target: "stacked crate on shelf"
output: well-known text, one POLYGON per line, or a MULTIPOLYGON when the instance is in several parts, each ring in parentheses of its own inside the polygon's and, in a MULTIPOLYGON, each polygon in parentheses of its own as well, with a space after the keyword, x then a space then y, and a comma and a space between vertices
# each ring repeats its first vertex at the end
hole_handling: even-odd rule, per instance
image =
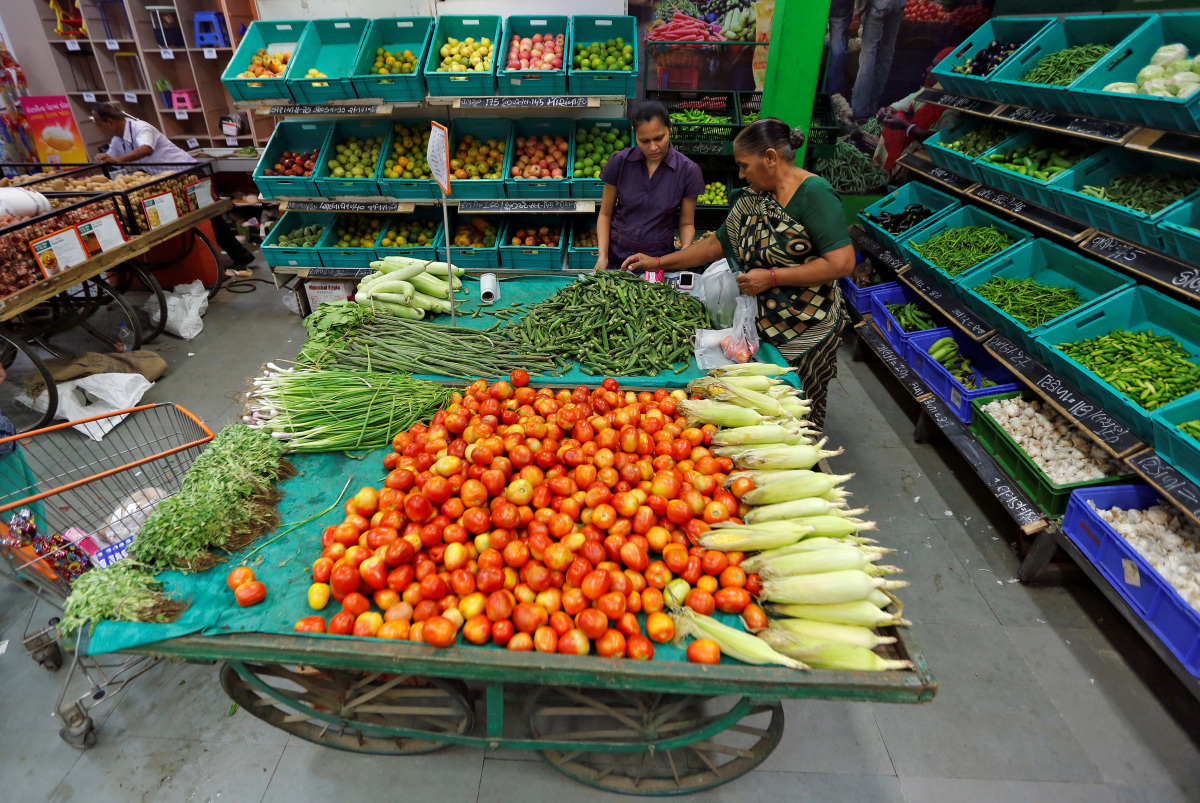
POLYGON ((312 176, 318 167, 333 125, 332 121, 315 121, 297 120, 278 123, 253 172, 253 178, 261 197, 271 199, 282 197, 313 197, 319 194, 315 180, 312 176), (281 160, 284 153, 295 154, 312 154, 313 165, 308 176, 294 175, 266 175, 267 170, 275 172, 277 166, 289 169, 281 160))
POLYGON ((329 213, 287 211, 274 225, 263 242, 261 248, 266 264, 271 267, 324 267, 321 250, 318 246, 332 228, 336 215, 329 213), (312 231, 317 240, 311 245, 279 245, 280 238, 310 227, 320 227, 320 231, 312 231))
POLYGON ((377 180, 388 151, 392 126, 391 120, 357 120, 344 118, 333 123, 323 151, 312 177, 319 194, 323 197, 357 196, 377 197, 382 194, 377 180), (336 170, 342 170, 341 162, 350 148, 377 139, 382 139, 378 158, 362 165, 362 176, 350 174, 335 175, 336 170))
POLYGON ((628 148, 633 145, 632 127, 628 120, 623 119, 603 120, 605 119, 584 118, 575 122, 573 156, 571 164, 570 195, 575 198, 598 199, 603 195, 604 183, 602 179, 594 175, 588 175, 589 170, 593 172, 602 168, 594 160, 590 168, 584 161, 592 158, 595 151, 581 147, 584 138, 590 139, 597 133, 603 134, 607 145, 612 147, 614 154, 622 149, 621 144, 628 148), (610 133, 613 141, 607 142, 610 133), (578 171, 581 175, 575 175, 578 171))
POLYGON ((973 206, 964 206, 948 213, 910 235, 905 235, 901 241, 901 250, 912 264, 926 268, 933 280, 950 292, 952 296, 962 299, 964 295, 959 283, 964 276, 981 265, 987 264, 1015 248, 1030 237, 1027 231, 973 206), (949 231, 968 227, 994 227, 1013 242, 1008 247, 952 276, 925 258, 913 247, 949 231))
POLYGON ((505 20, 502 36, 496 46, 497 72, 497 86, 499 94, 507 96, 566 95, 568 87, 567 66, 571 57, 570 18, 566 16, 510 16, 505 20), (512 67, 508 59, 511 39, 515 36, 525 39, 531 39, 536 35, 553 40, 559 35, 563 35, 562 67, 555 69, 528 69, 520 66, 512 67))
POLYGON ((1190 264, 1200 264, 1200 197, 1194 197, 1189 201, 1182 202, 1163 216, 1160 230, 1166 252, 1190 264))
POLYGON ((982 76, 959 72, 955 69, 974 59, 994 43, 1019 45, 1007 58, 1011 58, 1021 52, 1030 40, 1056 20, 1052 17, 1027 17, 1023 18, 994 18, 983 24, 932 69, 932 74, 945 90, 975 97, 997 99, 991 80, 999 66, 982 76))
POLYGON ((365 269, 378 257, 375 248, 382 238, 382 234, 389 219, 388 215, 349 213, 337 215, 318 245, 323 265, 327 267, 340 267, 365 269), (340 244, 343 230, 367 231, 368 236, 363 241, 340 244))
POLYGON ((970 340, 964 335, 945 329, 935 329, 913 335, 906 341, 908 362, 936 395, 949 405, 955 416, 965 423, 971 424, 973 418, 972 401, 984 396, 1017 391, 1019 387, 1013 374, 980 344, 970 340), (974 388, 969 388, 953 375, 950 370, 930 355, 930 348, 947 336, 955 341, 959 355, 969 361, 976 379, 974 388), (982 387, 984 379, 993 382, 992 386, 982 387))
POLYGON ((417 177, 410 168, 419 165, 425 165, 420 168, 422 176, 428 176, 426 157, 430 120, 390 120, 391 129, 381 154, 380 172, 377 181, 381 194, 386 197, 406 200, 439 199, 443 192, 432 177, 417 177))
POLYGON ((947 214, 961 207, 961 202, 948 194, 920 182, 912 181, 902 186, 859 212, 858 216, 866 229, 879 242, 898 252, 902 238, 914 234, 922 228, 938 220, 947 214), (903 232, 893 233, 884 228, 876 219, 885 212, 894 215, 900 215, 911 205, 921 205, 931 210, 932 214, 923 221, 903 232))
POLYGON ((528 215, 508 215, 501 229, 498 244, 500 267, 510 269, 560 270, 563 266, 563 261, 570 235, 568 219, 561 215, 532 214, 528 215), (520 231, 543 233, 541 229, 547 229, 552 233, 556 231, 559 236, 557 245, 537 245, 527 242, 518 245, 513 242, 520 231))
POLYGON ((445 234, 442 210, 437 207, 421 207, 411 213, 394 215, 387 220, 375 244, 375 256, 381 259, 387 256, 400 256, 441 261, 446 259, 445 242, 445 234), (412 226, 423 232, 432 231, 432 236, 423 238, 406 238, 406 233, 412 226))
POLYGON ((434 26, 434 19, 427 17, 389 17, 370 20, 363 37, 362 45, 349 79, 358 98, 379 99, 386 102, 402 102, 423 101, 426 95, 426 86, 422 68, 428 54, 434 26), (386 64, 387 56, 400 55, 401 60, 407 52, 413 55, 411 72, 390 72, 397 65, 386 64), (382 68, 374 68, 380 50, 385 54, 382 68), (379 69, 389 70, 380 74, 379 69))
POLYGON ((672 119, 672 140, 683 141, 730 142, 734 139, 741 127, 739 110, 735 93, 728 91, 691 91, 647 90, 646 95, 647 100, 657 100, 665 106, 672 119), (712 122, 686 122, 689 112, 702 113, 715 120, 712 122))
MULTIPOLYGON (((1072 137, 1057 137, 1037 130, 1024 130, 1013 135, 978 158, 975 163, 981 182, 1054 211, 1063 212, 1061 198, 1053 189, 1074 166, 1088 158, 1100 149, 1100 145, 1072 137), (1015 154, 1024 153, 1031 148, 1037 153, 1044 150, 1047 163, 1057 157, 1058 166, 1066 165, 1061 171, 1041 177, 1029 164, 1006 167, 1002 164, 1016 164, 1013 159, 1015 154)), ((1033 164, 1041 163, 1029 157, 1033 164)))
POLYGON ((902 283, 894 283, 875 289, 869 296, 869 308, 872 315, 872 321, 883 334, 885 339, 902 358, 907 359, 909 341, 918 334, 941 329, 936 324, 928 329, 907 331, 888 309, 888 305, 916 304, 920 310, 933 317, 931 308, 923 302, 920 295, 902 283))
POLYGON ((571 95, 617 96, 631 99, 636 97, 638 76, 638 48, 637 19, 632 16, 576 16, 571 18, 570 57, 568 72, 568 90, 571 95), (623 44, 622 51, 629 54, 629 69, 582 69, 574 63, 576 45, 587 47, 594 43, 606 43, 610 40, 623 44))
POLYGON ((293 98, 302 103, 317 104, 357 97, 351 79, 369 21, 362 18, 316 19, 309 23, 291 60, 286 81, 293 98))
POLYGON ((505 190, 508 197, 529 199, 544 198, 570 198, 571 167, 574 161, 574 139, 575 123, 569 119, 543 118, 520 118, 513 121, 512 130, 504 164, 505 190), (519 143, 535 137, 539 142, 534 153, 547 149, 543 160, 552 170, 556 165, 549 157, 549 149, 559 147, 561 156, 566 157, 560 178, 547 177, 527 178, 518 178, 511 174, 520 156, 519 143), (557 143, 560 136, 566 147, 564 152, 557 143), (545 144, 548 137, 550 144, 545 144))
POLYGON ((291 60, 306 28, 310 23, 305 20, 291 20, 271 21, 255 20, 248 28, 221 78, 222 82, 235 101, 295 99, 286 81, 290 74, 291 60), (278 53, 288 54, 289 61, 281 75, 276 78, 265 79, 260 77, 248 78, 238 77, 250 67, 258 51, 264 49, 272 55, 278 53))
POLYGON ((451 199, 502 199, 507 197, 504 176, 508 158, 507 154, 512 151, 512 120, 501 118, 458 118, 452 121, 449 131, 449 145, 451 160, 451 199), (482 146, 491 141, 503 146, 503 153, 498 154, 500 176, 494 179, 478 178, 469 178, 468 164, 463 160, 459 167, 458 147, 469 136, 474 143, 482 146))
POLYGON ((423 72, 429 95, 435 97, 486 96, 496 95, 496 79, 497 61, 501 56, 499 39, 502 31, 502 18, 494 15, 462 16, 439 16, 433 33, 423 72), (449 48, 448 41, 451 37, 461 43, 470 37, 478 45, 486 38, 491 44, 490 60, 486 70, 439 71, 443 48, 449 48))
POLYGON ((500 267, 499 252, 499 237, 505 224, 503 217, 497 216, 455 214, 451 219, 452 231, 450 235, 452 264, 472 272, 495 270, 500 267))
POLYGON ((939 131, 924 142, 930 160, 945 169, 979 182, 984 180, 982 171, 977 164, 980 154, 970 155, 950 146, 970 135, 983 129, 1003 128, 991 120, 970 116, 964 116, 939 131))
POLYGON ((599 258, 599 247, 590 245, 581 245, 580 240, 585 235, 595 238, 595 224, 593 220, 581 218, 577 216, 571 223, 570 237, 567 249, 567 267, 572 270, 590 270, 594 268, 599 258))
POLYGON ((1173 466, 1195 483, 1200 484, 1200 437, 1196 434, 1198 426, 1195 422, 1200 422, 1200 392, 1196 392, 1161 408, 1153 413, 1155 444, 1158 453, 1173 466), (1183 424, 1191 424, 1191 432, 1187 432, 1179 427, 1183 424))

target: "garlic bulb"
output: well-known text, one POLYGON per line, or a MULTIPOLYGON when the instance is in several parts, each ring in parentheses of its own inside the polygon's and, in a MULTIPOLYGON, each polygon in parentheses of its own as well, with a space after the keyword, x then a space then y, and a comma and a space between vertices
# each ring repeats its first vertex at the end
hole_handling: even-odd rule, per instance
POLYGON ((1036 401, 1029 402, 1019 398, 994 400, 982 408, 1000 425, 1047 476, 1056 485, 1072 484, 1118 475, 1118 466, 1104 451, 1074 429, 1064 418, 1051 408, 1036 401))
POLYGON ((1109 509, 1099 509, 1089 499, 1089 505, 1149 563, 1168 582, 1173 586, 1193 609, 1200 611, 1200 528, 1181 518, 1175 509, 1159 503, 1144 511, 1114 507, 1109 509))

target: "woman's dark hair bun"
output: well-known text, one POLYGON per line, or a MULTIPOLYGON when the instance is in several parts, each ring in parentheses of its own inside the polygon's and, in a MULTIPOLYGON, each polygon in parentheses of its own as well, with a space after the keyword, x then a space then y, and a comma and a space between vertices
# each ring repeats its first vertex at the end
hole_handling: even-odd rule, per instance
POLYGON ((794 150, 798 150, 803 147, 806 139, 804 131, 801 128, 797 127, 791 129, 789 135, 789 141, 794 150))

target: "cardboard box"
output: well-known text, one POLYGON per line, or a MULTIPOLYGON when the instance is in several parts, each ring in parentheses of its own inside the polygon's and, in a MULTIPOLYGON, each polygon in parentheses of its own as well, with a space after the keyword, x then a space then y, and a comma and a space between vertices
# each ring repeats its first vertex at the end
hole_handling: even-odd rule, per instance
POLYGON ((309 307, 314 310, 322 303, 349 300, 353 295, 357 282, 350 280, 322 279, 309 279, 304 282, 304 288, 309 307))

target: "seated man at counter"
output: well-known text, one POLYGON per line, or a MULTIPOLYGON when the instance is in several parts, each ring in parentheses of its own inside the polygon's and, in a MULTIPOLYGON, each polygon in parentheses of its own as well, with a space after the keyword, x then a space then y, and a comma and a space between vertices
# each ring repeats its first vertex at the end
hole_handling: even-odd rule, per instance
MULTIPOLYGON (((126 114, 114 105, 105 103, 93 107, 91 119, 100 130, 112 138, 106 150, 99 153, 96 158, 98 163, 111 164, 144 163, 148 165, 194 164, 197 160, 173 143, 159 130, 149 123, 126 114)), ((237 270, 253 262, 254 255, 238 241, 235 232, 221 215, 211 221, 217 243, 232 261, 232 269, 237 270)), ((162 172, 150 167, 147 172, 162 172)))

